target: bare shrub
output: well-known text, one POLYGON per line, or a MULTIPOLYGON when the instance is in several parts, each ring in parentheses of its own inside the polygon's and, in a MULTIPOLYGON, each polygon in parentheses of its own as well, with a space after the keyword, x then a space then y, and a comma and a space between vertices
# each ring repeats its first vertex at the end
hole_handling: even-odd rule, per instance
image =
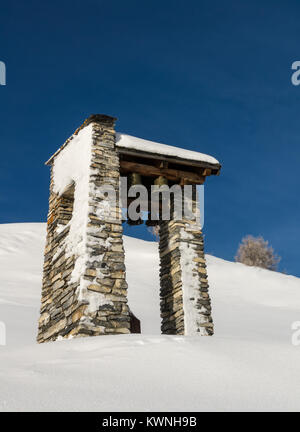
POLYGON ((155 237, 156 241, 159 241, 159 224, 156 224, 158 225, 148 227, 148 231, 155 237))
POLYGON ((235 261, 242 263, 249 266, 255 266, 266 269, 273 270, 277 270, 277 266, 280 260, 280 258, 274 252, 273 248, 261 237, 254 237, 250 235, 243 238, 235 257, 235 261))

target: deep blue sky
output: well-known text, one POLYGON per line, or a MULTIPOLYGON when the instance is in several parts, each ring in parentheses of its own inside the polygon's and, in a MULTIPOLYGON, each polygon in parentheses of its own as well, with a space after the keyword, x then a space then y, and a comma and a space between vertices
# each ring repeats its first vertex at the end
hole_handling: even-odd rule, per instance
POLYGON ((300 59, 300 2, 288 0, 223 1, 115 0, 110 2, 100 0, 39 2, 29 1, 1 2, 0 15, 0 59, 7 64, 7 87, 0 86, 1 129, 0 190, 0 223, 46 221, 48 202, 49 172, 44 162, 82 122, 90 113, 105 113, 119 117, 117 129, 129 134, 214 155, 223 165, 221 176, 208 179, 206 186, 205 228, 206 251, 226 259, 233 259, 240 240, 246 234, 261 235, 268 240, 282 259, 280 269, 300 276, 299 261, 300 232, 299 227, 300 105, 300 88, 291 84, 291 63, 300 59))

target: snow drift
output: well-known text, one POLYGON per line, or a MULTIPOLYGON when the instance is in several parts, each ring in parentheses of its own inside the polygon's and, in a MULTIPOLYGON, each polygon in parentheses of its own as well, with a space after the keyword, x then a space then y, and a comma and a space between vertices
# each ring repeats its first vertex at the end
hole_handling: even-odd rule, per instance
POLYGON ((292 322, 300 320, 300 280, 294 277, 225 261, 211 256, 207 256, 209 281, 216 335, 209 337, 160 336, 158 260, 157 244, 127 237, 125 241, 127 274, 130 308, 141 321, 143 335, 105 336, 69 340, 40 345, 35 342, 39 312, 45 224, 0 224, 0 319, 6 326, 7 346, 0 346, 0 411, 37 410, 153 411, 252 410, 300 410, 300 366, 300 346, 292 346, 292 322))

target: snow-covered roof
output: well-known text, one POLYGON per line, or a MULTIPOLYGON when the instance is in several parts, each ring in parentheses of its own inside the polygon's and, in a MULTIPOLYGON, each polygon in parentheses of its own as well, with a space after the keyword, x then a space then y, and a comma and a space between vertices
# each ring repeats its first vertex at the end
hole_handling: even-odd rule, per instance
POLYGON ((116 144, 118 148, 123 148, 125 149, 165 156, 192 161, 210 163, 208 164, 219 165, 218 160, 213 157, 209 155, 168 145, 146 140, 125 134, 121 133, 116 133, 116 144))

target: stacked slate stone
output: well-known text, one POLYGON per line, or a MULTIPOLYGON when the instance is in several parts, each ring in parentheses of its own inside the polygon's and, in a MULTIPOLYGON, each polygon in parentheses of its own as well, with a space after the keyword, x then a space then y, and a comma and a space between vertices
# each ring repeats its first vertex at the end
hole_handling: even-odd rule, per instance
MULTIPOLYGON (((127 285, 125 277, 124 251, 122 237, 122 221, 118 216, 120 211, 117 200, 115 208, 109 208, 109 215, 104 218, 97 216, 104 206, 105 197, 98 196, 97 190, 100 186, 110 184, 114 189, 118 197, 119 190, 119 159, 115 144, 114 118, 100 115, 90 117, 75 134, 92 122, 93 133, 91 146, 92 150, 92 156, 91 165, 85 168, 90 171, 89 189, 89 206, 91 210, 88 216, 88 223, 86 229, 86 249, 88 254, 82 279, 71 283, 71 277, 77 257, 67 255, 65 249, 65 241, 69 233, 69 224, 72 214, 74 195, 74 184, 61 197, 53 192, 53 165, 51 172, 50 195, 44 269, 40 319, 37 341, 42 342, 56 340, 58 336, 67 337, 90 335, 130 333, 130 320, 127 302, 127 285), (102 301, 95 309, 91 304, 91 299, 102 295, 102 301), (80 286, 83 282, 84 290, 80 293, 80 286)), ((67 146, 69 139, 62 148, 67 146)))
POLYGON ((181 220, 172 220, 160 222, 160 241, 159 245, 160 261, 161 308, 161 314, 162 322, 161 329, 163 334, 177 334, 186 335, 190 334, 213 335, 213 324, 211 316, 211 307, 210 298, 208 292, 208 285, 204 249, 203 235, 198 224, 193 221, 181 220), (191 248, 192 253, 192 259, 189 253, 186 257, 187 248, 191 248), (195 287, 194 292, 190 291, 190 284, 195 287), (195 317, 192 323, 189 318, 194 315, 195 317), (187 263, 189 267, 185 269, 187 263))
POLYGON ((39 327, 38 335, 37 339, 39 343, 50 340, 55 340, 58 334, 63 336, 73 330, 74 326, 74 318, 80 307, 76 299, 75 293, 79 283, 70 283, 71 274, 74 268, 75 261, 75 257, 67 257, 61 246, 69 231, 69 226, 63 227, 68 224, 72 216, 73 204, 74 184, 64 195, 59 196, 53 192, 53 172, 51 175, 49 209, 47 227, 47 238, 45 250, 45 254, 43 274, 43 283, 39 327), (59 224, 63 228, 61 232, 57 230, 59 224))
MULTIPOLYGON (((197 296, 188 300, 191 302, 191 307, 198 311, 198 320, 196 321, 197 331, 202 335, 213 335, 214 332, 211 307, 211 302, 209 294, 209 289, 204 248, 204 241, 202 232, 199 226, 194 226, 193 222, 186 222, 185 225, 184 231, 188 236, 188 238, 182 236, 182 230, 181 233, 181 240, 182 244, 187 243, 189 248, 192 248, 196 256, 193 258, 194 268, 192 274, 197 280, 198 290, 197 296)), ((182 259, 184 253, 185 247, 181 253, 182 259)))
MULTIPOLYGON (((40 319, 37 341, 42 342, 55 340, 59 337, 78 337, 88 335, 121 334, 130 333, 132 315, 129 310, 127 302, 127 285, 125 275, 125 260, 122 233, 122 221, 119 204, 120 171, 119 154, 116 146, 115 119, 104 115, 95 115, 89 117, 75 133, 52 157, 49 210, 48 216, 40 319), (74 225, 74 214, 78 217, 78 205, 73 211, 77 192, 76 181, 82 181, 80 176, 69 185, 63 183, 61 189, 67 187, 63 194, 56 193, 54 173, 55 161, 62 150, 69 152, 68 144, 77 136, 75 144, 82 143, 80 136, 82 130, 89 125, 83 137, 91 141, 85 149, 87 157, 79 167, 84 172, 86 182, 83 189, 86 193, 84 197, 80 196, 85 203, 84 218, 79 218, 80 224, 74 225), (77 237, 73 236, 74 226, 81 229, 80 234, 80 247, 76 248, 77 237), (108 191, 107 197, 102 191, 108 187, 116 199, 112 199, 108 191)), ((213 327, 204 253, 202 232, 197 221, 174 217, 175 200, 171 205, 172 220, 159 220, 160 230, 160 269, 162 334, 188 335, 192 334, 213 335, 213 327)), ((195 195, 189 204, 195 208, 195 195)), ((76 158, 80 156, 76 147, 76 158)))
POLYGON ((179 223, 175 221, 160 221, 159 238, 160 268, 160 294, 161 300, 160 304, 162 321, 161 326, 162 334, 171 334, 184 335, 184 318, 181 273, 180 261, 179 240, 179 223))
POLYGON ((100 334, 111 334, 130 333, 130 324, 129 309, 127 303, 127 283, 125 279, 125 259, 123 243, 123 233, 122 222, 119 205, 119 156, 115 146, 114 118, 104 116, 100 116, 100 121, 93 122, 92 164, 93 172, 90 179, 94 193, 90 194, 89 206, 95 210, 89 214, 88 233, 88 242, 91 258, 87 263, 85 278, 90 281, 87 289, 104 294, 107 302, 98 308, 97 312, 92 314, 92 322, 95 324, 96 332, 100 334), (97 197, 97 189, 105 185, 110 185, 116 192, 116 207, 109 207, 109 213, 103 218, 97 217, 97 209, 102 206, 103 197, 97 197), (92 257, 102 255, 101 261, 94 260, 92 257))

